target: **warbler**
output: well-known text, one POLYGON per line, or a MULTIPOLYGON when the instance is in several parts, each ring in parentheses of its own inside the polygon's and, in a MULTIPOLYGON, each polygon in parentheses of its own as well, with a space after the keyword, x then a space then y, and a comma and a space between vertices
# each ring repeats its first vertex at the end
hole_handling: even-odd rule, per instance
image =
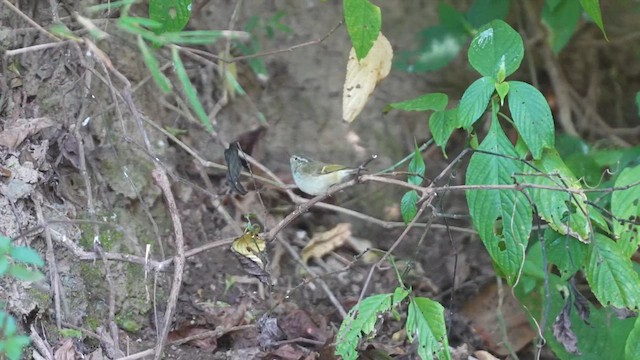
POLYGON ((310 195, 318 195, 326 193, 331 186, 347 181, 356 175, 360 169, 346 167, 346 166, 334 164, 328 164, 298 155, 291 155, 290 159, 290 163, 293 179, 300 190, 310 195))

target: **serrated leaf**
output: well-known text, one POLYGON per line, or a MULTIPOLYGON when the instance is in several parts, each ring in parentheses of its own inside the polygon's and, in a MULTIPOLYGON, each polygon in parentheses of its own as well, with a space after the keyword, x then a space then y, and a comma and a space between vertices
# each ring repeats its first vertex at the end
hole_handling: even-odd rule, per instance
POLYGON ((189 20, 191 15, 192 4, 192 0, 174 0, 170 1, 164 0, 149 0, 149 18, 159 22, 163 25, 155 31, 159 34, 169 32, 179 32, 185 27, 189 20))
POLYGON ((153 78, 155 82, 161 90, 165 93, 171 92, 172 87, 170 82, 168 78, 164 75, 160 69, 158 61, 153 54, 143 39, 139 34, 137 38, 138 42, 138 46, 143 56, 143 59, 153 78))
POLYGON ((625 360, 629 360, 640 359, 640 317, 637 317, 634 326, 629 335, 626 342, 625 347, 625 360))
POLYGON ((524 56, 524 48, 522 40, 519 34, 505 22, 501 20, 493 20, 488 24, 480 28, 477 35, 473 39, 468 51, 468 59, 473 68, 485 77, 492 77, 500 82, 518 69, 524 56))
POLYGON ((413 99, 390 104, 383 110, 385 113, 393 109, 408 111, 427 111, 431 110, 436 111, 440 111, 446 108, 448 101, 448 95, 441 93, 429 93, 413 99))
POLYGON ((418 355, 424 360, 433 359, 435 355, 439 360, 452 359, 449 350, 446 328, 444 317, 444 307, 437 302, 427 298, 419 297, 411 299, 409 305, 406 325, 407 337, 412 343, 416 338, 418 341, 418 355))
POLYGON ((441 111, 437 111, 432 114, 429 119, 429 128, 436 144, 442 148, 444 153, 447 142, 456 127, 458 115, 458 108, 441 111))
POLYGON ((33 249, 29 247, 25 246, 16 246, 11 248, 10 255, 15 261, 33 265, 38 266, 43 266, 44 262, 38 253, 33 249))
POLYGON ((190 80, 181 59, 177 48, 172 46, 172 58, 176 74, 181 84, 186 97, 193 109, 196 115, 206 130, 210 133, 214 132, 213 126, 206 113, 200 101, 196 90, 190 80))
POLYGON ((407 297, 410 292, 409 290, 401 287, 397 287, 394 291, 394 293, 392 299, 392 306, 396 306, 407 297))
POLYGON ((369 0, 344 0, 343 4, 345 21, 347 26, 347 30, 351 39, 358 60, 362 59, 368 54, 379 34, 381 29, 381 13, 380 8, 374 5, 369 0))
POLYGON ((35 282, 43 279, 44 275, 39 271, 35 270, 31 270, 23 266, 14 264, 9 267, 8 273, 19 280, 31 282, 35 282))
POLYGON ((554 123, 550 108, 543 95, 536 88, 529 84, 518 81, 510 81, 508 98, 509 106, 516 128, 528 147, 535 159, 539 159, 544 148, 552 148, 554 145, 554 123))
POLYGON ((418 193, 414 190, 410 190, 403 195, 400 205, 401 209, 401 214, 406 225, 413 220, 417 213, 417 202, 419 199, 418 193))
POLYGON ((574 238, 559 233, 550 229, 546 229, 544 233, 544 238, 548 256, 548 261, 556 266, 560 273, 561 279, 567 280, 582 268, 588 251, 588 246, 574 238))
POLYGON ((542 175, 530 167, 526 167, 527 176, 518 177, 521 183, 530 183, 546 187, 557 188, 558 190, 535 188, 528 189, 542 219, 546 221, 552 229, 563 235, 567 234, 585 243, 590 242, 591 228, 589 221, 590 213, 598 213, 595 209, 589 207, 587 203, 588 199, 584 193, 576 192, 563 192, 562 188, 577 191, 582 189, 581 184, 564 163, 555 150, 545 150, 541 159, 533 162, 534 167, 542 172, 542 175))
POLYGON ((592 291, 600 303, 605 306, 613 306, 619 308, 637 309, 640 305, 640 278, 633 268, 631 263, 616 243, 603 235, 596 233, 591 244, 585 271, 588 282, 592 291))
MULTIPOLYGON (((514 284, 524 260, 524 255, 531 229, 532 217, 532 208, 524 194, 515 190, 494 190, 467 190, 466 195, 472 221, 490 255, 498 268, 504 275, 510 285, 514 284)), ((497 118, 497 104, 493 100, 492 105, 492 118, 491 127, 487 135, 480 145, 478 149, 497 154, 502 154, 506 157, 483 153, 476 153, 472 156, 467 170, 466 179, 466 185, 514 185, 513 175, 524 171, 522 162, 507 157, 518 157, 513 146, 502 130, 497 118)))
POLYGON ((380 294, 368 297, 364 299, 350 310, 347 317, 343 321, 337 335, 336 355, 342 356, 344 360, 355 360, 358 356, 356 349, 357 345, 363 334, 368 335, 374 335, 374 327, 378 319, 378 314, 388 311, 391 307, 391 301, 394 294, 380 294))
POLYGON ((415 145, 414 153, 409 165, 408 169, 409 173, 414 175, 409 175, 408 179, 408 183, 415 185, 420 185, 423 181, 424 176, 425 172, 425 165, 424 160, 420 151, 417 145, 415 145))
MULTIPOLYGON (((589 304, 590 313, 589 324, 582 321, 579 317, 578 311, 571 311, 572 328, 578 339, 579 355, 567 353, 561 344, 556 341, 552 333, 551 325, 549 319, 544 330, 544 335, 557 358, 562 360, 607 359, 624 359, 625 341, 628 345, 629 335, 636 319, 629 319, 621 320, 614 316, 612 309, 589 304)), ((527 253, 525 268, 536 269, 542 273, 537 282, 534 292, 523 292, 522 281, 514 290, 521 303, 528 308, 528 313, 536 319, 539 326, 542 317, 552 318, 560 312, 566 300, 562 296, 560 291, 555 291, 569 285, 543 266, 541 247, 539 242, 531 245, 527 253), (544 281, 546 275, 551 291, 547 294, 545 290, 544 281), (549 307, 548 315, 545 315, 547 307, 549 307)), ((536 329, 536 323, 530 321, 532 328, 536 329)), ((531 278, 526 276, 523 271, 522 280, 531 278)))
POLYGON ((471 84, 465 91, 461 99, 458 109, 458 120, 456 126, 467 129, 471 127, 471 125, 477 121, 486 110, 491 96, 495 90, 494 86, 495 82, 493 78, 489 77, 482 77, 471 84))
POLYGON ((618 219, 613 219, 613 230, 623 253, 628 258, 636 252, 640 243, 640 226, 635 224, 640 220, 640 183, 640 165, 633 167, 624 169, 617 178, 615 182, 615 187, 620 188, 630 186, 630 188, 623 190, 617 190, 612 193, 611 202, 611 211, 614 217, 618 219))
POLYGON ((574 0, 564 0, 558 2, 557 6, 552 6, 548 1, 544 3, 542 14, 542 22, 548 28, 547 36, 547 40, 555 54, 559 53, 566 45, 576 30, 581 13, 581 8, 579 3, 574 0))
POLYGON ((580 4, 588 15, 592 18, 603 34, 606 40, 608 41, 608 39, 604 26, 601 13, 600 7, 599 0, 580 0, 580 4))

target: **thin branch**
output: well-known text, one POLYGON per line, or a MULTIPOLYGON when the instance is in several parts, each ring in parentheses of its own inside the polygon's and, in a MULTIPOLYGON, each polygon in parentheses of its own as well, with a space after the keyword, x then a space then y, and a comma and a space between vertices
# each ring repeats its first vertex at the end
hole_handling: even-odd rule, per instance
POLYGON ((173 281, 166 308, 164 319, 164 323, 161 328, 155 349, 154 359, 159 360, 162 358, 163 350, 172 321, 173 313, 175 309, 182 282, 182 278, 184 274, 185 259, 184 240, 181 221, 177 206, 166 174, 161 168, 157 167, 152 171, 152 176, 164 195, 174 228, 176 254, 174 258, 174 274, 173 281))

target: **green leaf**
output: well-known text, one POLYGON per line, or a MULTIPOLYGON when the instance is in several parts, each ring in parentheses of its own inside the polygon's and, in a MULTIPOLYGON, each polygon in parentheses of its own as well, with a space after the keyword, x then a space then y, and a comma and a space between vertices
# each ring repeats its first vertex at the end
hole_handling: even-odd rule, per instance
POLYGON ((186 25, 190 19, 192 6, 191 0, 150 0, 149 5, 149 17, 154 20, 159 22, 163 25, 155 31, 159 34, 169 32, 177 32, 182 30, 186 25))
POLYGON ((475 0, 472 4, 467 13, 467 19, 474 28, 478 28, 495 19, 499 19, 504 20, 508 14, 510 2, 509 0, 475 0))
POLYGON ((7 313, 1 310, 0 311, 0 329, 2 334, 6 336, 11 336, 15 334, 17 330, 17 326, 14 318, 7 313))
POLYGON ((485 76, 473 82, 465 91, 462 97, 459 105, 457 127, 461 127, 467 129, 480 118, 482 114, 486 111, 491 96, 495 90, 495 81, 493 78, 485 76))
POLYGON ((441 25, 445 27, 449 31, 455 34, 466 35, 472 27, 469 23, 465 17, 465 14, 457 10, 450 5, 446 3, 441 1, 438 5, 438 12, 439 18, 441 25))
POLYGON ((409 294, 409 290, 401 287, 397 287, 394 291, 394 293, 392 299, 392 306, 396 306, 400 304, 408 295, 409 294))
POLYGON ((563 49, 575 32, 582 10, 579 3, 574 0, 561 0, 554 8, 549 2, 545 2, 542 13, 542 22, 548 28, 547 39, 554 53, 558 53, 563 49))
POLYGON ((10 256, 16 261, 37 266, 44 266, 44 262, 38 253, 33 249, 27 246, 17 246, 11 248, 10 252, 10 256))
POLYGON ((378 319, 380 313, 388 311, 391 307, 391 301, 394 294, 380 294, 368 297, 364 299, 350 310, 347 317, 343 321, 337 335, 336 355, 342 356, 344 360, 355 360, 358 356, 356 349, 362 334, 375 336, 375 325, 378 319))
POLYGON ((138 42, 138 46, 143 56, 143 59, 153 78, 155 82, 161 90, 165 93, 171 92, 172 88, 171 84, 168 78, 164 75, 160 69, 159 64, 157 60, 143 39, 139 34, 137 38, 138 42))
POLYGON ((393 64, 409 72, 425 72, 437 70, 445 66, 458 56, 468 36, 464 33, 454 31, 442 25, 438 25, 426 29, 421 32, 421 47, 417 50, 403 53, 398 64, 393 64))
MULTIPOLYGON (((490 255, 497 267, 504 275, 510 285, 515 283, 524 260, 525 251, 531 229, 532 217, 532 208, 524 194, 516 190, 501 190, 489 189, 487 190, 467 190, 466 195, 472 221, 490 255)), ((480 145, 479 150, 503 155, 507 157, 483 153, 476 153, 472 156, 467 170, 466 185, 514 185, 513 175, 525 171, 521 162, 508 157, 518 157, 515 149, 501 128, 497 118, 498 105, 492 100, 492 116, 491 127, 487 135, 480 145)))
POLYGON ((6 273, 9 268, 10 264, 9 259, 8 257, 4 255, 0 255, 0 277, 1 277, 6 273))
POLYGON ((555 150, 545 150, 541 159, 533 162, 534 167, 542 172, 542 174, 527 166, 526 173, 531 175, 517 177, 521 183, 529 183, 559 189, 557 190, 534 188, 528 189, 542 219, 549 223, 549 226, 557 232, 563 235, 567 234, 583 242, 588 243, 592 232, 589 220, 590 213, 598 213, 595 209, 590 208, 587 203, 587 198, 584 193, 563 191, 563 189, 582 190, 581 184, 564 163, 555 150))
POLYGON ((174 68, 186 96, 194 111, 208 133, 214 132, 213 126, 206 113, 198 97, 197 91, 193 86, 190 80, 179 55, 177 47, 172 47, 172 59, 174 64, 174 68))
POLYGON ((447 143, 456 126, 458 115, 458 108, 442 111, 437 111, 432 114, 429 119, 429 128, 436 144, 442 148, 444 152, 447 143))
POLYGON ((623 190, 617 190, 612 193, 611 202, 611 212, 618 220, 613 220, 613 229, 623 254, 628 258, 636 252, 640 243, 640 226, 635 224, 640 218, 640 165, 633 167, 624 169, 617 178, 615 182, 615 187, 619 188, 629 186, 630 188, 623 190), (619 221, 624 220, 624 222, 619 221))
POLYGON ((343 4, 344 8, 344 15, 347 29, 357 56, 358 60, 362 60, 366 56, 378 37, 381 29, 381 13, 380 8, 374 5, 367 0, 344 0, 343 4))
POLYGON ((501 82, 508 76, 515 72, 519 67, 524 55, 524 48, 522 40, 519 34, 507 24, 501 20, 493 20, 488 24, 479 29, 477 34, 472 41, 468 51, 468 58, 471 65, 475 69, 482 75, 486 77, 491 77, 501 82))
POLYGON ((636 318, 634 326, 627 339, 625 347, 625 359, 628 360, 640 359, 640 317, 636 318))
POLYGON ((640 305, 640 278, 633 268, 630 260, 622 252, 622 251, 616 243, 603 235, 596 233, 591 245, 586 266, 586 277, 592 291, 600 303, 604 306, 611 306, 622 308, 637 309, 640 305))
POLYGON ((4 341, 5 354, 9 360, 18 360, 22 358, 22 349, 30 343, 29 337, 22 335, 18 336, 13 336, 7 337, 4 341))
POLYGON ((23 281, 34 282, 42 280, 44 276, 40 271, 27 269, 27 268, 20 265, 13 264, 9 268, 9 274, 18 279, 23 281))
POLYGON ((415 145, 414 154, 409 164, 408 170, 410 174, 408 178, 408 183, 415 185, 420 185, 423 181, 424 176, 425 172, 425 165, 424 160, 420 151, 417 145, 415 145))
POLYGON ((86 11, 90 13, 105 11, 112 11, 122 7, 131 5, 138 0, 120 0, 118 1, 111 1, 107 3, 103 4, 98 4, 90 6, 85 8, 86 11))
POLYGON ((553 148, 554 144, 554 123, 550 108, 544 97, 536 88, 529 84, 518 81, 509 81, 510 88, 508 98, 509 106, 516 128, 528 147, 535 159, 539 159, 544 148, 553 148))
POLYGON ((444 307, 437 302, 427 298, 419 297, 411 299, 409 304, 406 325, 407 337, 412 343, 416 337, 418 341, 418 355, 424 360, 436 357, 441 360, 448 359, 452 359, 449 351, 447 335, 444 317, 444 307))
POLYGON ((544 236, 548 257, 548 261, 556 266, 560 273, 562 280, 567 280, 583 267, 589 246, 574 238, 559 233, 547 228, 544 232, 544 236))
POLYGON ((500 98, 501 102, 501 107, 504 103, 504 100, 507 95, 509 92, 509 82, 503 82, 501 83, 495 83, 495 88, 500 98))
POLYGON ((599 0, 580 0, 580 4, 588 15, 592 18, 603 34, 606 40, 608 41, 608 39, 605 31, 601 13, 599 2, 599 0))
POLYGON ((436 111, 440 111, 446 108, 448 101, 448 95, 441 93, 429 93, 413 99, 390 104, 383 110, 386 114, 391 109, 397 109, 405 111, 427 111, 431 110, 436 111))
POLYGON ((638 108, 638 114, 640 117, 640 91, 636 93, 635 102, 636 100, 636 105, 638 108))
POLYGON ((413 220, 417 213, 417 201, 419 200, 419 196, 416 190, 410 190, 404 194, 401 200, 400 207, 401 205, 401 214, 406 225, 413 220))
POLYGON ((60 335, 64 338, 74 338, 81 339, 83 336, 82 331, 75 329, 66 329, 66 328, 60 330, 60 335))
POLYGON ((581 354, 571 354, 566 352, 564 348, 555 338, 553 334, 553 320, 560 312, 566 301, 557 289, 566 288, 570 285, 543 267, 540 243, 535 243, 530 248, 526 256, 525 268, 535 268, 548 273, 549 286, 551 290, 549 294, 549 302, 544 289, 544 276, 533 279, 523 274, 522 279, 519 284, 532 280, 536 280, 536 286, 533 292, 524 292, 524 286, 518 285, 515 289, 516 295, 522 304, 528 308, 527 312, 537 319, 537 324, 530 320, 532 328, 536 329, 541 324, 541 317, 545 313, 545 309, 548 305, 550 309, 547 319, 547 325, 543 333, 545 338, 558 359, 566 360, 603 359, 624 359, 625 342, 629 345, 628 338, 636 319, 632 318, 621 320, 616 317, 611 308, 589 305, 590 311, 589 325, 581 320, 576 311, 571 311, 571 327, 578 340, 578 349, 581 354))

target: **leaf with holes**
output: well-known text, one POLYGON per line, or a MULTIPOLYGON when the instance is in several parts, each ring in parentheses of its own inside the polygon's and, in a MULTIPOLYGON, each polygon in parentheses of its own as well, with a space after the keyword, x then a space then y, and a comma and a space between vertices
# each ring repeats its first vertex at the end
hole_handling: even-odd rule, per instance
POLYGON ((406 324, 407 337, 412 343, 416 338, 418 341, 418 354, 422 360, 433 359, 435 355, 439 360, 451 359, 451 355, 449 349, 446 329, 444 317, 444 307, 437 302, 427 298, 419 297, 410 299, 406 324))
POLYGON ((366 335, 375 336, 375 325, 378 319, 378 315, 391 309, 393 294, 388 293, 370 296, 364 299, 350 310, 347 317, 343 321, 338 332, 337 337, 336 354, 342 356, 344 360, 353 360, 357 359, 358 355, 356 348, 363 334, 366 335))
MULTIPOLYGON (((472 221, 491 257, 500 271, 504 274, 510 286, 515 283, 524 260, 524 256, 531 230, 532 216, 532 208, 525 195, 515 189, 481 189, 467 190, 466 195, 472 221)), ((492 116, 491 127, 487 135, 477 149, 492 153, 476 153, 472 156, 467 170, 466 185, 515 185, 513 175, 524 171, 523 163, 515 159, 517 154, 513 146, 502 130, 497 118, 498 105, 494 99, 492 103, 492 116)))
POLYGON ((600 303, 605 306, 613 306, 619 308, 628 308, 634 310, 640 307, 640 278, 633 268, 631 263, 623 253, 617 243, 601 234, 596 233, 590 247, 585 271, 587 280, 593 293, 600 303))
POLYGON ((595 209, 589 207, 587 203, 587 197, 582 191, 581 184, 564 163, 555 150, 546 149, 543 154, 541 159, 533 162, 533 168, 527 166, 526 175, 517 176, 521 183, 537 184, 538 188, 527 189, 537 207, 540 217, 546 221, 552 229, 563 235, 569 235, 585 243, 589 243, 592 225, 589 219, 591 215, 595 217, 599 215, 595 209))
POLYGON ((618 240, 620 247, 627 258, 634 254, 640 244, 640 226, 637 224, 640 219, 640 165, 633 167, 624 169, 615 181, 615 187, 618 188, 630 187, 627 189, 614 191, 611 198, 611 210, 616 219, 614 220, 613 225, 614 233, 618 240))
POLYGON ((150 18, 162 24, 161 28, 155 29, 156 33, 160 34, 168 32, 179 32, 185 27, 189 20, 191 15, 192 4, 192 0, 175 0, 171 1, 163 0, 150 0, 149 5, 149 18, 150 18))

